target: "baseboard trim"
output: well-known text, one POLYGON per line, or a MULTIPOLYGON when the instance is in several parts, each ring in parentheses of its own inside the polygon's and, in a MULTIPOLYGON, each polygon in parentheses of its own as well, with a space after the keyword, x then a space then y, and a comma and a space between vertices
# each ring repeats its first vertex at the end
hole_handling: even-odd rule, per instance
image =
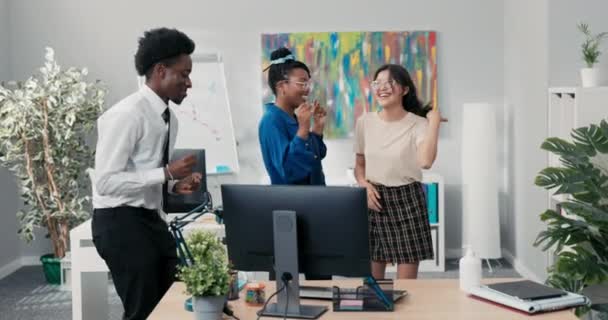
POLYGON ((21 265, 24 266, 35 266, 42 265, 41 261, 40 260, 40 256, 24 256, 22 257, 21 258, 21 265))
POLYGON ((0 266, 0 280, 10 275, 19 269, 24 266, 37 266, 42 265, 41 261, 39 256, 24 256, 15 259, 4 266, 0 266))
POLYGON ((544 283, 544 280, 533 272, 528 269, 522 261, 515 257, 510 251, 506 249, 502 249, 502 255, 508 262, 512 264, 515 270, 524 278, 540 283, 544 283))
MULTIPOLYGON (((34 266, 41 265, 40 257, 36 256, 23 256, 25 257, 18 258, 0 268, 0 279, 2 279, 16 271, 23 266, 34 266)), ((523 277, 540 283, 545 282, 540 277, 531 271, 507 249, 502 249, 502 254, 505 259, 512 264, 515 270, 523 277)), ((462 249, 454 248, 446 249, 446 258, 451 259, 460 258, 462 255, 462 249)))
MULTIPOLYGON (((524 278, 532 280, 540 283, 544 283, 543 279, 529 269, 522 261, 518 259, 508 250, 503 248, 501 251, 503 258, 508 261, 519 274, 524 278)), ((461 249, 456 248, 446 249, 446 258, 452 259, 456 259, 462 257, 463 253, 461 249)))
POLYGON ((462 257, 463 256, 462 249, 456 248, 448 248, 450 249, 446 249, 446 259, 457 259, 462 257))
POLYGON ((22 266, 21 264, 21 260, 22 259, 18 258, 1 267, 0 268, 0 279, 2 279, 8 276, 16 271, 22 266))

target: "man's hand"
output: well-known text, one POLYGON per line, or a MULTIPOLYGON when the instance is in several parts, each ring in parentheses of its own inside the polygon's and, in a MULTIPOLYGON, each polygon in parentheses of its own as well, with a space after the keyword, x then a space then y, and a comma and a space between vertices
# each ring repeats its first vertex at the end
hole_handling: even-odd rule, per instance
POLYGON ((192 174, 192 169, 196 163, 196 158, 194 155, 190 155, 175 161, 171 162, 168 166, 167 170, 170 176, 174 179, 181 179, 188 176, 192 174))
POLYGON ((188 195, 192 193, 199 188, 201 181, 202 177, 200 173, 193 173, 188 176, 180 180, 175 184, 173 189, 174 193, 182 195, 188 195))

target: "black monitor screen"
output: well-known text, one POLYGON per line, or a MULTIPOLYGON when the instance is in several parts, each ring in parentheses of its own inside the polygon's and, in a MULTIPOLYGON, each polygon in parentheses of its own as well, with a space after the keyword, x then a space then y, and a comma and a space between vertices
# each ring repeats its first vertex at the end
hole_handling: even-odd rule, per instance
POLYGON ((246 271, 273 271, 274 254, 273 231, 273 210, 286 210, 295 211, 297 218, 297 226, 299 259, 299 272, 310 274, 333 275, 360 277, 371 275, 370 264, 366 189, 348 187, 302 186, 226 185, 221 186, 229 258, 235 269, 246 271))

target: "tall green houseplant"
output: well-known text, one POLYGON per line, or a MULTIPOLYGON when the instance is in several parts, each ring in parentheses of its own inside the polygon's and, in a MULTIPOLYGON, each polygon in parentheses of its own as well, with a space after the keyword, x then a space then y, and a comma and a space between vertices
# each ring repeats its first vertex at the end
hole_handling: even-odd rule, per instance
POLYGON ((0 164, 8 168, 19 179, 24 208, 17 213, 20 223, 19 234, 28 241, 34 240, 33 230, 35 226, 47 228, 52 244, 55 257, 62 258, 68 247, 68 232, 71 227, 90 217, 90 184, 84 170, 93 165, 93 153, 85 142, 85 137, 94 128, 95 122, 102 108, 106 91, 99 82, 86 82, 87 70, 74 68, 62 69, 54 59, 54 51, 50 48, 46 48, 45 62, 38 75, 33 76, 21 83, 0 86, 0 159, 0 164))
POLYGON ((608 123, 603 119, 600 123, 576 129, 571 133, 572 141, 568 141, 558 138, 549 138, 542 144, 542 148, 559 156, 563 166, 546 168, 540 172, 535 181, 537 185, 553 191, 555 195, 564 195, 566 200, 560 202, 558 206, 562 208, 561 213, 551 209, 544 212, 541 216, 542 221, 547 222, 547 229, 541 232, 535 242, 535 246, 542 245, 543 250, 554 249, 556 256, 555 264, 549 268, 549 277, 547 282, 553 286, 575 292, 579 292, 587 286, 608 282, 608 123))
POLYGON ((581 23, 577 25, 578 30, 585 36, 585 40, 581 45, 581 50, 582 56, 588 68, 593 68, 598 61, 598 59, 601 54, 600 45, 602 40, 607 36, 608 36, 608 32, 603 32, 596 34, 592 34, 590 30, 589 25, 584 23, 581 23))

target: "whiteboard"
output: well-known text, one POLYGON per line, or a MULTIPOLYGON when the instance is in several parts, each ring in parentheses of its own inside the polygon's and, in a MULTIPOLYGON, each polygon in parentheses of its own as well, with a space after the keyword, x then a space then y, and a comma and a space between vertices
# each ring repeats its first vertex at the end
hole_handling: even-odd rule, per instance
POLYGON ((188 91, 188 95, 179 106, 170 102, 170 107, 177 119, 178 127, 174 149, 205 149, 207 174, 238 173, 239 167, 235 136, 227 90, 223 63, 221 57, 217 52, 208 54, 196 54, 192 55, 193 64, 190 76, 192 83, 192 88, 188 91))

